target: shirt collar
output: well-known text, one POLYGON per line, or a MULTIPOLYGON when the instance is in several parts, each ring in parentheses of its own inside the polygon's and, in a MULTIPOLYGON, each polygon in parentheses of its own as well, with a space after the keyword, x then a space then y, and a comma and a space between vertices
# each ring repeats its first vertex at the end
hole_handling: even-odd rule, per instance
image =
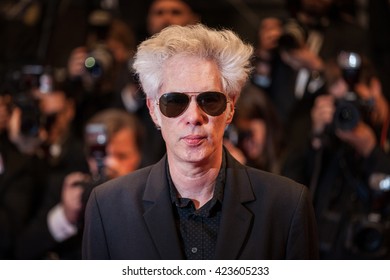
MULTIPOLYGON (((222 160, 221 167, 217 176, 213 195, 212 199, 210 199, 213 200, 212 206, 213 205, 218 201, 222 204, 225 181, 226 175, 226 152, 223 150, 222 160)), ((188 205, 189 201, 189 199, 180 199, 179 201, 178 192, 174 184, 170 175, 168 160, 166 163, 166 172, 168 180, 168 182, 170 190, 170 194, 172 203, 179 207, 188 205), (185 205, 182 204, 184 203, 185 205)))

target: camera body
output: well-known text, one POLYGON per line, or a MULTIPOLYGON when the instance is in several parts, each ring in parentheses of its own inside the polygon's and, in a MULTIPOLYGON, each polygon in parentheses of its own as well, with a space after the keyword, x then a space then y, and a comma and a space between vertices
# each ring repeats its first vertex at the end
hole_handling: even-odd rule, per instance
POLYGON ((107 131, 105 125, 100 123, 91 123, 86 126, 85 131, 85 141, 88 149, 87 153, 89 157, 90 157, 95 161, 97 170, 95 175, 93 179, 95 181, 103 180, 105 178, 104 165, 104 160, 106 156, 106 147, 108 139, 107 131))
POLYGON ((364 100, 353 90, 360 79, 361 67, 361 59, 360 55, 354 52, 341 51, 337 58, 337 64, 340 68, 342 76, 348 87, 348 90, 343 98, 336 100, 335 104, 336 108, 333 119, 335 128, 347 131, 354 129, 360 120, 368 120, 369 115, 373 107, 373 99, 369 100, 364 100))
POLYGON ((346 97, 342 98, 335 101, 335 112, 333 118, 333 124, 335 129, 339 129, 344 131, 348 131, 354 129, 357 125, 360 120, 367 120, 373 106, 373 101, 371 100, 366 101, 361 99, 355 92, 347 92, 346 97))
POLYGON ((51 92, 53 87, 53 81, 49 69, 48 69, 41 65, 24 65, 20 70, 14 71, 8 81, 11 89, 12 101, 13 106, 19 107, 21 110, 21 116, 20 131, 22 135, 29 137, 37 137, 40 129, 43 125, 42 121, 43 121, 42 115, 39 108, 38 100, 34 95, 34 91, 37 90, 44 94, 51 92))
POLYGON ((84 62, 85 68, 87 72, 92 78, 95 81, 100 79, 109 73, 113 69, 115 62, 113 55, 109 49, 103 44, 99 43, 93 48, 88 52, 87 57, 84 62))
POLYGON ((352 220, 348 227, 347 231, 346 248, 353 254, 368 258, 375 258, 379 259, 385 257, 388 253, 389 249, 390 220, 385 221, 379 213, 370 213, 366 215, 356 215, 352 220))
POLYGON ((17 96, 14 96, 13 101, 14 105, 20 108, 22 113, 21 114, 20 131, 22 135, 29 137, 37 137, 39 133, 41 126, 41 114, 37 100, 28 92, 17 93, 17 96))
POLYGON ((235 125, 232 123, 226 127, 224 134, 224 138, 230 141, 233 145, 237 147, 241 147, 244 140, 252 136, 252 132, 249 130, 244 130, 239 128, 235 125))

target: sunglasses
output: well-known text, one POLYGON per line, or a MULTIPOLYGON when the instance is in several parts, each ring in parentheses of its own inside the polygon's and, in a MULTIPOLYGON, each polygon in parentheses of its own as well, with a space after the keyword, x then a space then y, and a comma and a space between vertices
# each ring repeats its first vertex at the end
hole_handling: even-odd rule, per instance
POLYGON ((198 95, 178 92, 172 92, 163 94, 159 99, 157 103, 163 115, 169 118, 174 118, 179 116, 185 112, 189 105, 191 100, 191 96, 195 96, 198 106, 207 114, 211 116, 218 116, 222 114, 226 109, 227 104, 229 101, 226 96, 226 95, 220 92, 206 91, 208 92, 203 92, 198 95))

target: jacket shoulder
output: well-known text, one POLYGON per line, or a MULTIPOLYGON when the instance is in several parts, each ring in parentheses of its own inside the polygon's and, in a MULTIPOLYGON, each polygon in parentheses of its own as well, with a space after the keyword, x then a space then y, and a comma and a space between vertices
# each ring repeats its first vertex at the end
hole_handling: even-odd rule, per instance
POLYGON ((114 195, 122 195, 125 191, 127 194, 131 193, 135 194, 138 193, 143 192, 146 185, 147 180, 152 169, 152 165, 144 168, 134 171, 128 174, 108 181, 96 187, 94 191, 97 197, 101 196, 106 197, 114 195))

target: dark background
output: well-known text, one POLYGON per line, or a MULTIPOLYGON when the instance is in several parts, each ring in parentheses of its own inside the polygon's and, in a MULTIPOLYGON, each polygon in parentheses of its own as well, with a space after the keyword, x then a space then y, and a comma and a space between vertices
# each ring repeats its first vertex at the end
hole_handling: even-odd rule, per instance
MULTIPOLYGON (((100 0, 32 0, 28 1, 12 0, 0 0, 0 75, 5 73, 15 66, 32 63, 47 64, 56 67, 65 67, 68 56, 73 48, 84 45, 87 28, 88 13, 100 6, 100 0), (16 4, 25 2, 25 6, 16 4), (19 14, 15 8, 19 8, 19 14)), ((266 16, 287 17, 289 13, 286 8, 285 0, 194 0, 201 15, 203 23, 213 27, 226 27, 235 30, 243 39, 256 45, 257 28, 261 19, 266 16)), ((354 3, 355 11, 354 11, 357 23, 368 29, 370 36, 370 44, 372 48, 372 58, 383 81, 387 96, 389 96, 388 83, 390 72, 390 7, 390 0, 342 0, 349 3, 354 3)), ((115 12, 131 26, 135 33, 138 41, 144 40, 146 36, 145 27, 146 17, 149 0, 117 0, 120 8, 115 12)))

